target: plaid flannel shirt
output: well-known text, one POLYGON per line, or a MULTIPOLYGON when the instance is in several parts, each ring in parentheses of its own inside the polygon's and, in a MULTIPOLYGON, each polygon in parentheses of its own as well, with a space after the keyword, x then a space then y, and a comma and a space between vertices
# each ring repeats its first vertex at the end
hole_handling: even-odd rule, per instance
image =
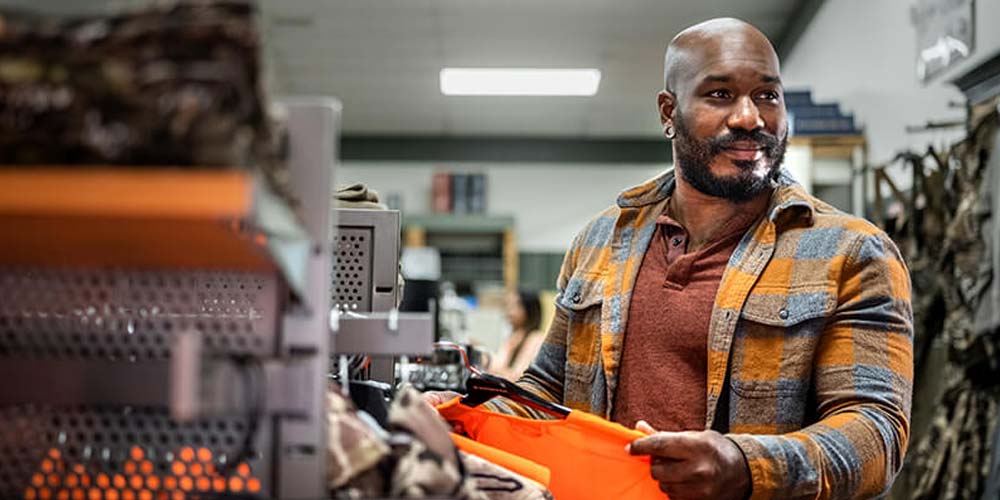
MULTIPOLYGON (((734 252, 723 275, 709 324, 706 427, 724 432, 743 451, 750 468, 754 498, 868 498, 885 492, 900 469, 908 441, 912 380, 912 318, 909 274, 894 243, 870 222, 844 214, 810 195, 783 171, 766 214, 748 230, 734 252)), ((558 280, 557 312, 540 353, 518 384, 547 399, 580 410, 611 418, 631 292, 643 257, 675 182, 672 170, 654 179, 621 194, 616 205, 599 214, 578 234, 566 256, 558 280)), ((491 403, 494 409, 540 418, 544 415, 503 399, 491 403)), ((672 312, 664 311, 663 320, 669 322, 672 312)))

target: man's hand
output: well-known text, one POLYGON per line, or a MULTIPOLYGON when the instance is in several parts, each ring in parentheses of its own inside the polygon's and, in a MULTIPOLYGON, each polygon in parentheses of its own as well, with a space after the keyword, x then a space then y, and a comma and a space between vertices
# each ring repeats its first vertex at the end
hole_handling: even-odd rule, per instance
POLYGON ((459 393, 452 391, 430 391, 422 393, 424 400, 432 406, 435 407, 459 396, 459 393))
POLYGON ((628 448, 631 455, 651 455, 651 476, 659 482, 661 490, 669 495, 672 500, 695 499, 709 499, 742 500, 748 496, 751 486, 749 469, 741 450, 731 441, 716 431, 657 432, 644 421, 640 421, 635 428, 650 435, 632 441, 628 448))

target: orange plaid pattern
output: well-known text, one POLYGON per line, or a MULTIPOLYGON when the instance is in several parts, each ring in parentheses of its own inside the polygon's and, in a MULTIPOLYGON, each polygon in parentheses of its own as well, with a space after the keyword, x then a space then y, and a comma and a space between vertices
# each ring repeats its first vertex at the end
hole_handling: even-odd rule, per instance
MULTIPOLYGON (((748 231, 733 254, 721 282, 710 321, 708 362, 706 427, 722 431, 742 449, 749 463, 753 484, 753 498, 868 498, 886 491, 901 466, 908 439, 913 372, 911 291, 908 272, 893 241, 869 222, 845 214, 810 196, 784 172, 773 195, 767 214, 748 231)), ((566 256, 558 281, 557 311, 541 352, 518 384, 543 397, 580 410, 610 418, 631 294, 640 264, 675 181, 670 172, 621 194, 616 205, 599 214, 578 234, 566 256)), ((504 400, 491 403, 496 410, 543 418, 541 414, 504 400)))

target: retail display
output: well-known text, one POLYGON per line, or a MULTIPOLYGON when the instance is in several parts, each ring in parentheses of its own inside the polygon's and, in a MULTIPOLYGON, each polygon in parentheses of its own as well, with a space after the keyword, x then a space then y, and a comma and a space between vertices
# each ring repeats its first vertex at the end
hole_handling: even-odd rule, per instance
POLYGON ((913 179, 912 193, 904 195, 882 168, 876 171, 877 186, 887 185, 901 209, 893 218, 884 217, 881 200, 877 200, 876 217, 898 243, 910 268, 914 291, 916 400, 933 407, 927 427, 915 427, 908 464, 897 487, 906 498, 930 499, 935 498, 980 499, 990 471, 998 413, 997 393, 1000 370, 996 355, 1000 352, 993 312, 997 308, 990 292, 995 279, 993 263, 995 248, 991 234, 997 226, 993 205, 998 169, 995 156, 1000 138, 1000 115, 994 102, 977 108, 968 137, 943 152, 930 147, 925 154, 910 152, 899 155, 913 179), (937 343, 944 346, 946 362, 935 361, 932 355, 937 343))
POLYGON ((25 12, 0 10, 0 165, 109 165, 248 168, 262 171, 278 193, 288 194, 288 173, 283 156, 287 141, 280 118, 270 118, 270 106, 264 95, 260 79, 260 43, 253 4, 240 1, 215 1, 155 5, 119 15, 64 19, 37 16, 25 12))

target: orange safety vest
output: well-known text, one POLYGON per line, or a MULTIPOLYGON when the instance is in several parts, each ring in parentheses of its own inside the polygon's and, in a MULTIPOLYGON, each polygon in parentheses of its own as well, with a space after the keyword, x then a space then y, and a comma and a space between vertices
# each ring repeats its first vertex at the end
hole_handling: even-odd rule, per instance
POLYGON ((451 438, 458 448, 467 453, 479 456, 487 461, 505 468, 535 482, 548 489, 550 485, 551 474, 550 469, 527 459, 499 449, 483 444, 461 435, 452 433, 451 438))
POLYGON ((528 477, 539 478, 539 471, 534 464, 550 469, 549 489, 557 500, 611 499, 660 500, 667 498, 650 474, 650 460, 648 456, 632 456, 626 452, 625 446, 646 434, 580 411, 573 411, 563 420, 535 420, 493 412, 486 409, 462 405, 459 397, 438 406, 439 413, 453 425, 459 424, 465 434, 479 444, 498 449, 505 453, 485 453, 482 447, 465 446, 464 440, 455 440, 459 448, 528 477), (525 468, 523 462, 505 461, 507 453, 535 463, 525 468))

